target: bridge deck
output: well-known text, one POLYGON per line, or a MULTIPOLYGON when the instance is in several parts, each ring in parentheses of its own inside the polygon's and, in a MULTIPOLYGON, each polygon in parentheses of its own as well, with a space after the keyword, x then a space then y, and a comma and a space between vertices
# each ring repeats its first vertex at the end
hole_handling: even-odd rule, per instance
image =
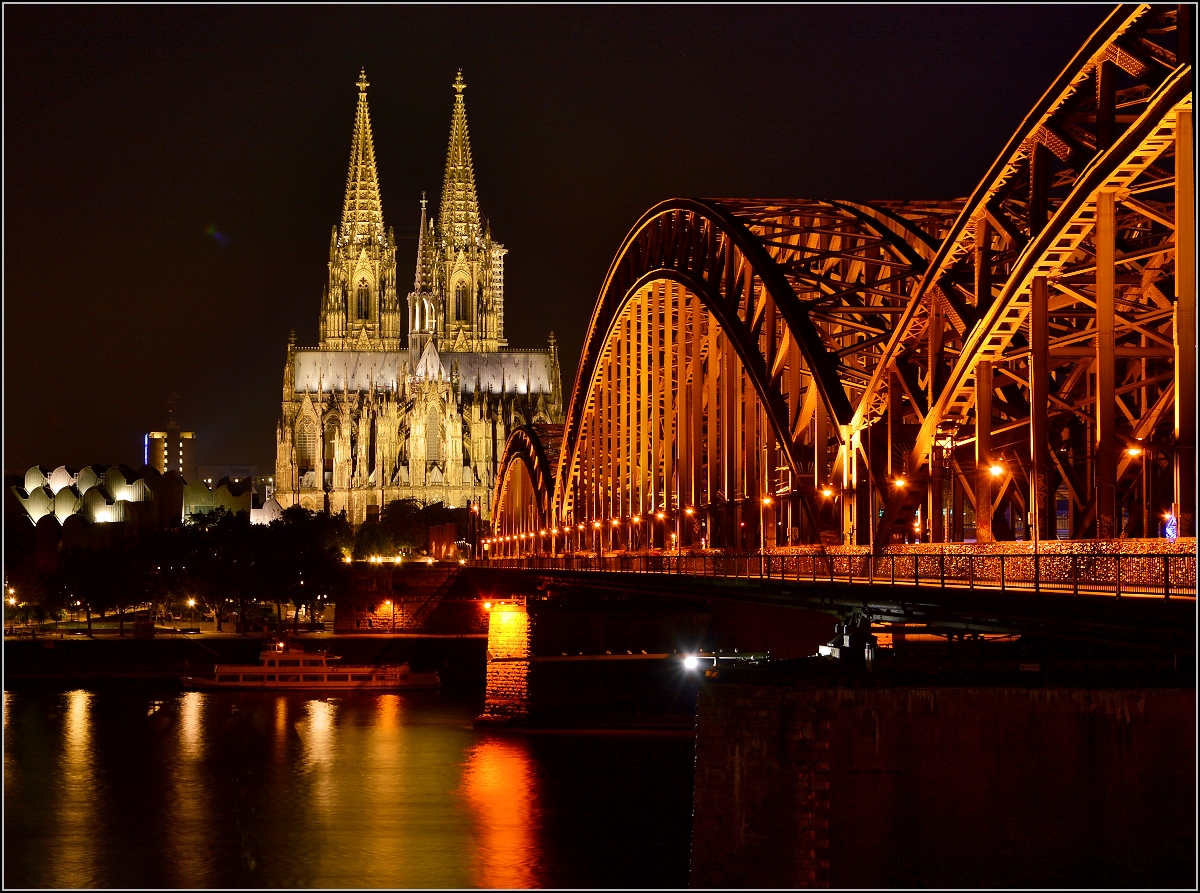
POLYGON ((668 574, 694 577, 770 580, 818 583, 839 583, 993 591, 1011 593, 1053 593, 1121 598, 1196 599, 1196 554, 1180 553, 1124 554, 1082 553, 967 553, 955 551, 874 555, 849 553, 801 554, 747 553, 741 554, 691 553, 531 556, 498 559, 477 563, 484 567, 553 571, 636 574, 668 574))

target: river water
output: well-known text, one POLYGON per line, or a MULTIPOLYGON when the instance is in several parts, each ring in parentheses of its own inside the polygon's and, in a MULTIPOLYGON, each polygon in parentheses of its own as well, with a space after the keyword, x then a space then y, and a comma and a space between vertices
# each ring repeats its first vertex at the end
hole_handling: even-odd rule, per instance
POLYGON ((4 692, 4 887, 361 887, 560 887, 687 886, 694 749, 691 737, 647 734, 518 734, 474 730, 471 723, 481 704, 436 693, 348 693, 339 697, 253 692, 186 692, 139 685, 66 691, 24 690, 4 692))

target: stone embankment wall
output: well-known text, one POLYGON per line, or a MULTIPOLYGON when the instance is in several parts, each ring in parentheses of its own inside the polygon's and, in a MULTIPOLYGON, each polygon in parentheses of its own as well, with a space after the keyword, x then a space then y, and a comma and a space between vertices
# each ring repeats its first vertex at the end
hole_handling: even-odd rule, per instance
POLYGON ((717 681, 702 685, 698 706, 691 884, 700 887, 1101 887, 1193 886, 1195 882, 1195 688, 1089 688, 1081 685, 925 687, 833 680, 824 685, 717 681))

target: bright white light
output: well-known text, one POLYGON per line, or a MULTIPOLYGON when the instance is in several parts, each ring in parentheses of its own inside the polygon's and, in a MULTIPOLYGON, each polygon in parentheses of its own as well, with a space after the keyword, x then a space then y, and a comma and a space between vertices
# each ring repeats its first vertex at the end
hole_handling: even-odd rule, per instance
POLYGON ((684 660, 684 665, 687 670, 695 670, 699 665, 698 657, 689 655, 684 660))

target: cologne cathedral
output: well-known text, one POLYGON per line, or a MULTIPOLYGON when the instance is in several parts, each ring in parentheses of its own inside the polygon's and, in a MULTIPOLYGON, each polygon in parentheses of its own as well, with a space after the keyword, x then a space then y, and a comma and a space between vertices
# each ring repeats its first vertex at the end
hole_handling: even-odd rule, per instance
POLYGON ((395 236, 384 224, 364 74, 361 78, 342 219, 331 234, 328 283, 321 298, 319 346, 303 348, 290 338, 284 374, 282 411, 277 430, 276 497, 283 508, 297 504, 316 511, 344 512, 355 526, 375 516, 391 500, 407 498, 454 507, 475 506, 487 520, 495 477, 508 434, 521 424, 562 422, 561 376, 552 332, 547 350, 510 350, 504 332, 504 249, 479 212, 460 71, 453 85, 455 95, 443 188, 436 217, 428 213, 422 197, 415 277, 405 311, 397 290, 395 236))

